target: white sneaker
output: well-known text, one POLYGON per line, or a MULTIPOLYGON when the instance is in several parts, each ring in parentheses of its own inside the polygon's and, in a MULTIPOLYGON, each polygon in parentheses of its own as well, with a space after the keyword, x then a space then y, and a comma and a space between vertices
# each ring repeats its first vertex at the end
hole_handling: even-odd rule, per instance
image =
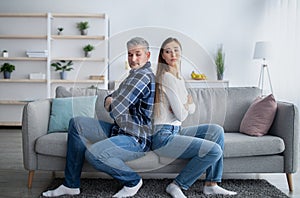
POLYGON ((122 198, 131 197, 135 195, 141 187, 143 183, 141 178, 139 182, 136 186, 132 187, 128 187, 124 186, 121 190, 114 195, 113 194, 113 198, 122 198))
POLYGON ((217 185, 213 186, 204 186, 203 191, 204 194, 209 195, 219 194, 224 195, 234 195, 238 194, 236 192, 227 190, 217 185))
POLYGON ((45 192, 42 193, 43 196, 48 197, 57 197, 63 195, 76 195, 80 194, 80 189, 78 188, 70 188, 63 185, 60 185, 59 187, 53 190, 49 190, 45 192))
POLYGON ((173 198, 186 198, 186 197, 183 193, 180 187, 177 185, 173 183, 171 183, 167 186, 166 191, 166 192, 170 194, 173 198))

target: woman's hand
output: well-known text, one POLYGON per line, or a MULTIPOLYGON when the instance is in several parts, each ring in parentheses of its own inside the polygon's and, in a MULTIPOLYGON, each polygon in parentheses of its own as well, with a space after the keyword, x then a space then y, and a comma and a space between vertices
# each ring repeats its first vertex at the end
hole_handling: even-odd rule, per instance
POLYGON ((187 97, 187 103, 184 104, 185 109, 188 111, 189 109, 189 105, 192 104, 193 104, 193 99, 191 95, 189 94, 187 97))
POLYGON ((191 95, 189 94, 187 97, 187 102, 188 104, 192 104, 193 103, 193 99, 191 95))

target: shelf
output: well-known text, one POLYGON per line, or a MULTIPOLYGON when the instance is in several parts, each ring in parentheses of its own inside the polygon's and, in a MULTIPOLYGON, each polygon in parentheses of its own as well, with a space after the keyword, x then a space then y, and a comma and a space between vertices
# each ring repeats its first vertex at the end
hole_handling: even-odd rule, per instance
POLYGON ((104 83, 104 80, 63 80, 55 79, 57 80, 52 80, 51 83, 67 83, 65 84, 72 83, 85 83, 87 84, 96 83, 100 84, 99 83, 101 84, 104 83))
POLYGON ((6 57, 8 58, 4 57, 0 57, 0 61, 44 61, 48 59, 45 57, 6 57))
POLYGON ((21 126, 21 109, 31 100, 25 100, 39 97, 43 99, 55 97, 55 88, 60 85, 68 87, 75 86, 84 87, 95 86, 107 89, 108 85, 108 79, 96 80, 91 80, 95 78, 89 78, 96 72, 103 73, 106 79, 108 75, 108 44, 105 43, 108 38, 109 22, 107 15, 102 13, 81 13, 77 12, 71 13, 54 13, 48 12, 40 13, 18 13, 15 12, 11 13, 0 13, 1 20, 3 27, 12 26, 10 29, 4 30, 0 34, 0 48, 8 50, 10 57, 2 57, 2 49, 0 56, 0 65, 7 61, 20 65, 20 69, 16 75, 13 74, 12 79, 4 79, 0 74, 0 87, 4 90, 9 90, 8 97, 2 94, 0 98, 0 112, 4 113, 0 118, 0 125, 11 126, 21 126), (65 80, 61 80, 53 70, 51 63, 62 60, 74 61, 74 72, 65 80), (82 48, 85 43, 103 43, 91 57, 84 57, 82 48), (91 24, 91 28, 88 35, 80 35, 74 23, 83 20, 88 20, 91 24), (45 57, 44 54, 39 57, 30 57, 26 54, 26 50, 37 50, 42 51, 47 50, 48 54, 45 57), (40 73, 45 74, 46 78, 42 79, 29 79, 29 74, 40 73), (57 27, 66 26, 67 31, 60 35, 56 35, 57 27), (76 69, 84 65, 86 65, 85 72, 76 73, 76 69), (98 72, 98 67, 104 66, 102 70, 98 72))
POLYGON ((230 81, 226 80, 185 80, 186 83, 227 83, 230 81))
POLYGON ((105 36, 100 35, 98 36, 81 35, 80 35, 52 35, 52 39, 90 39, 101 40, 105 40, 105 36))
POLYGON ((65 18, 71 17, 69 18, 73 17, 72 18, 74 17, 83 18, 105 18, 105 14, 89 14, 73 13, 55 13, 57 14, 52 14, 52 17, 67 17, 65 18))
POLYGON ((0 83, 46 83, 46 80, 44 79, 35 80, 29 79, 0 79, 0 83))
POLYGON ((22 126, 22 123, 20 122, 0 122, 0 126, 22 126))
POLYGON ((45 13, 2 13, 1 12, 0 17, 45 17, 48 15, 45 13))
POLYGON ((92 58, 84 57, 80 58, 76 57, 55 57, 57 58, 52 58, 51 61, 56 61, 63 60, 70 61, 68 60, 77 61, 90 61, 101 62, 105 62, 105 58, 92 58))
POLYGON ((45 35, 0 35, 0 39, 45 39, 48 37, 45 35))
POLYGON ((24 105, 28 103, 29 102, 31 101, 27 101, 13 100, 0 100, 0 104, 3 105, 24 105))
MULTIPOLYGON (((105 14, 90 14, 72 13, 56 13, 51 15, 54 17, 64 17, 68 18, 69 17, 88 18, 105 18, 105 14)), ((47 14, 45 13, 2 13, 1 12, 0 17, 47 17, 47 14)))

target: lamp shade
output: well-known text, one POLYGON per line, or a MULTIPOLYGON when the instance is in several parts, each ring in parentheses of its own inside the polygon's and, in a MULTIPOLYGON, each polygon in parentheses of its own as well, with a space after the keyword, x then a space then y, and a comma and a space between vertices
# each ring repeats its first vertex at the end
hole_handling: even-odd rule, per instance
POLYGON ((270 49, 271 45, 270 42, 262 41, 258 41, 260 42, 256 42, 255 47, 254 54, 253 58, 256 59, 264 59, 269 58, 270 54, 270 49))

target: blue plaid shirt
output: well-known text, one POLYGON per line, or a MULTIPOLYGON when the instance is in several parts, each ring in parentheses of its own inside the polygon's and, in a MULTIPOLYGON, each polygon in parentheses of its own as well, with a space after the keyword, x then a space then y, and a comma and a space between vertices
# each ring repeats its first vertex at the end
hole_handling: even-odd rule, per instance
POLYGON ((144 66, 138 69, 132 69, 129 74, 127 78, 120 84, 119 88, 110 95, 113 99, 110 109, 111 109, 110 114, 114 120, 115 124, 112 129, 112 136, 120 134, 129 135, 135 137, 137 141, 141 144, 145 151, 149 151, 151 144, 152 124, 152 119, 154 103, 155 87, 155 77, 152 71, 150 62, 147 62, 144 66))

